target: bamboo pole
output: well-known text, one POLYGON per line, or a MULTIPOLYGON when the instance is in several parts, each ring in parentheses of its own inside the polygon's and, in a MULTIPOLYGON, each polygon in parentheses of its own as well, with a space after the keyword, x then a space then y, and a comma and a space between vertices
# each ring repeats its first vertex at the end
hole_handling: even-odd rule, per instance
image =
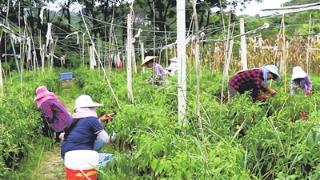
MULTIPOLYGON (((168 63, 169 58, 168 54, 168 50, 166 49, 165 51, 166 55, 166 59, 165 64, 166 66, 170 65, 168 63)), ((166 25, 164 25, 165 35, 165 45, 167 46, 168 45, 167 36, 166 25)))
POLYGON ((85 33, 83 33, 82 36, 82 63, 84 66, 85 57, 84 59, 85 49, 85 43, 84 39, 85 33))
MULTIPOLYGON (((224 51, 224 60, 225 60, 224 64, 223 75, 221 89, 221 94, 220 101, 221 105, 223 103, 224 95, 224 85, 225 79, 227 79, 228 78, 229 62, 228 52, 230 51, 230 44, 231 46, 230 37, 231 21, 231 10, 229 13, 228 28, 227 37, 227 41, 223 43, 225 48, 224 51)), ((232 42, 233 44, 233 39, 232 42)), ((229 100, 229 97, 228 98, 229 100)))
MULTIPOLYGON (((241 62, 242 70, 246 70, 248 69, 247 64, 247 46, 246 39, 245 35, 242 35, 241 38, 241 48, 239 49, 241 49, 240 53, 241 51, 241 62)), ((245 34, 244 21, 244 19, 242 18, 240 18, 240 34, 245 34)))
POLYGON ((281 23, 281 27, 280 34, 282 42, 281 43, 281 50, 280 67, 280 72, 285 78, 284 77, 285 83, 284 88, 285 92, 287 90, 286 73, 286 50, 287 44, 286 46, 285 29, 285 24, 284 19, 285 17, 283 13, 281 23))
POLYGON ((204 133, 201 116, 201 111, 200 92, 200 84, 201 70, 199 46, 199 29, 197 13, 196 8, 196 0, 193 0, 193 15, 194 19, 195 33, 197 37, 195 43, 195 52, 196 70, 196 113, 198 118, 198 122, 200 133, 202 140, 204 140, 204 133))
POLYGON ((42 32, 40 28, 39 33, 39 47, 40 51, 41 65, 41 72, 44 72, 44 48, 42 44, 42 32))
POLYGON ((311 35, 312 18, 310 13, 309 18, 309 28, 307 40, 307 45, 306 56, 307 72, 309 75, 310 71, 310 60, 311 50, 310 52, 311 46, 311 38, 310 33, 311 35))
POLYGON ((95 65, 95 59, 94 55, 95 57, 94 52, 94 44, 90 44, 92 45, 89 45, 89 50, 90 64, 90 69, 93 70, 95 65))
POLYGON ((127 16, 127 50, 126 48, 127 56, 127 83, 128 97, 131 103, 134 103, 133 93, 132 86, 132 8, 127 16))
MULTIPOLYGON (((3 73, 2 68, 2 57, 0 54, 0 96, 3 96, 3 78, 2 71, 3 73)), ((0 36, 0 44, 1 44, 3 33, 2 29, 1 31, 0 36)))
POLYGON ((186 23, 185 4, 185 0, 177 0, 177 43, 178 65, 178 116, 179 124, 184 127, 187 123, 186 110, 186 45, 185 40, 186 32, 186 28, 185 21, 186 23))
POLYGON ((109 58, 109 68, 112 68, 112 62, 111 51, 115 49, 113 45, 113 29, 114 15, 115 11, 114 13, 114 3, 113 5, 113 9, 111 21, 110 25, 109 34, 109 44, 108 42, 109 46, 109 56, 108 54, 109 58))
MULTIPOLYGON (((116 95, 111 85, 110 81, 104 68, 102 68, 104 74, 104 78, 106 79, 108 85, 115 100, 119 109, 121 109, 120 104, 116 95)), ((83 21, 87 32, 91 43, 93 44, 93 41, 91 35, 90 37, 90 33, 88 27, 84 18, 82 10, 80 10, 81 17, 83 21)), ((97 53, 96 49, 94 47, 94 53, 98 56, 97 59, 98 57, 98 62, 101 67, 102 64, 100 58, 97 53)))
MULTIPOLYGON (((139 38, 140 45, 141 57, 141 63, 143 61, 145 57, 144 56, 144 45, 143 41, 139 38)), ((142 72, 145 72, 145 67, 142 67, 142 72)))

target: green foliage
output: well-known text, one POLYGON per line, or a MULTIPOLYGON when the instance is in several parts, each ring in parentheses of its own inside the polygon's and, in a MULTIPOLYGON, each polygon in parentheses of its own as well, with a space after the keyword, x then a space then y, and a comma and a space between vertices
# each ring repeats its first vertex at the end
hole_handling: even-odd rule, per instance
MULTIPOLYGON (((117 132, 117 141, 111 146, 116 159, 112 163, 100 170, 101 179, 219 179, 318 179, 320 147, 318 143, 320 137, 319 124, 319 95, 316 90, 314 96, 304 97, 300 91, 294 96, 288 94, 281 84, 272 84, 277 91, 277 95, 266 102, 262 103, 252 101, 248 94, 238 95, 229 101, 220 102, 219 95, 221 88, 221 75, 212 72, 205 68, 202 69, 201 84, 201 110, 204 133, 204 139, 200 138, 198 120, 195 114, 195 88, 190 85, 196 82, 193 66, 188 76, 188 110, 187 115, 188 123, 187 127, 181 127, 177 120, 176 78, 169 79, 173 81, 163 88, 142 83, 151 73, 147 72, 134 76, 133 81, 135 103, 131 104, 127 97, 125 72, 119 71, 107 70, 111 85, 119 102, 119 108, 106 81, 99 70, 93 71, 83 67, 74 70, 74 86, 70 94, 62 94, 62 100, 71 95, 75 98, 81 94, 89 94, 95 101, 104 103, 104 108, 98 108, 98 113, 117 112, 115 119, 106 125, 107 132, 117 132), (308 112, 307 121, 301 117, 300 112, 308 112)), ((49 84, 54 91, 61 92, 58 80, 58 73, 54 71, 41 76, 37 73, 26 73, 24 77, 25 82, 22 86, 24 90, 22 95, 16 74, 13 79, 7 81, 6 92, 8 96, 3 97, 0 107, 2 136, 0 148, 6 156, 10 152, 28 151, 34 144, 36 135, 40 134, 40 114, 36 111, 33 97, 36 86, 43 84, 49 84), (16 97, 26 97, 20 100, 16 97), (36 81, 31 78, 36 76, 36 81), (16 119, 10 121, 6 119, 16 119)), ((1 171, 2 177, 10 177, 16 171, 5 168, 1 171)), ((318 78, 312 77, 317 90, 318 78)), ((4 168, 4 161, 0 161, 0 165, 4 168)), ((19 161, 15 161, 15 165, 19 165, 19 161)))
POLYGON ((19 83, 19 79, 16 74, 12 79, 8 79, 5 84, 4 96, 0 98, 0 128, 1 132, 0 145, 0 150, 1 154, 0 161, 0 178, 6 179, 9 177, 13 178, 15 172, 19 167, 21 162, 25 161, 28 157, 28 152, 34 148, 33 145, 38 141, 40 141, 39 136, 41 133, 42 121, 40 112, 36 109, 36 105, 34 100, 35 90, 38 85, 46 85, 53 91, 59 90, 58 89, 59 82, 58 81, 59 75, 55 72, 46 72, 46 77, 41 73, 29 73, 29 72, 24 75, 22 84, 19 83))

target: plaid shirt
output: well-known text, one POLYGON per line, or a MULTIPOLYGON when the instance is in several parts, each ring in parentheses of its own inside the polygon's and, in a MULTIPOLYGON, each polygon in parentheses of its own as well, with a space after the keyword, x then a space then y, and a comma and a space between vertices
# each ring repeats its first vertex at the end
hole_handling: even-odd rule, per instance
POLYGON ((263 83, 263 73, 262 69, 258 68, 253 68, 255 69, 251 69, 239 72, 235 75, 229 80, 229 85, 231 86, 241 94, 245 92, 246 91, 250 91, 252 92, 251 95, 253 98, 256 98, 259 94, 261 90, 263 91, 267 91, 267 85, 263 83))

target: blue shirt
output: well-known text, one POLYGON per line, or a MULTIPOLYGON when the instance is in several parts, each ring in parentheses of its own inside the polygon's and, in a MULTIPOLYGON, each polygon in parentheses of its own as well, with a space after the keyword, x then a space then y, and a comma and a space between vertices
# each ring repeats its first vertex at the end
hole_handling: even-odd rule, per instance
POLYGON ((65 154, 65 153, 69 151, 76 150, 93 150, 95 141, 98 133, 102 131, 103 127, 98 118, 94 117, 87 117, 82 119, 81 119, 77 122, 76 126, 72 129, 68 136, 66 137, 61 146, 61 154, 63 158, 65 154))

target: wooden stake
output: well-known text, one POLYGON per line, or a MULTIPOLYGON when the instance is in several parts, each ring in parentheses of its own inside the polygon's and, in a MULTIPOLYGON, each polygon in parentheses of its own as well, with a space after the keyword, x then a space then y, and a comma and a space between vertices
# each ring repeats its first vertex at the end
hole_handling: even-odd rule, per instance
POLYGON ((204 134, 201 116, 201 112, 200 95, 200 76, 201 70, 200 61, 199 42, 199 29, 196 7, 196 0, 193 0, 193 12, 195 31, 196 36, 195 47, 195 53, 196 71, 196 113, 198 118, 198 122, 200 133, 202 140, 204 140, 204 134))
MULTIPOLYGON (((144 59, 144 44, 142 40, 140 38, 139 40, 140 44, 141 56, 141 63, 144 59)), ((142 69, 143 73, 145 71, 145 67, 143 67, 142 69)))
MULTIPOLYGON (((110 81, 104 68, 102 68, 103 74, 104 72, 104 77, 106 80, 108 85, 115 100, 119 109, 121 109, 120 104, 116 95, 115 94, 115 93, 111 85, 110 81)), ((81 17, 83 21, 87 32, 90 40, 93 45, 93 41, 90 35, 90 33, 85 20, 83 14, 82 10, 80 10, 81 17)), ((99 65, 102 66, 102 64, 100 58, 97 53, 96 49, 94 47, 94 50, 95 54, 99 57, 97 57, 99 65)))
POLYGON ((311 35, 312 18, 310 13, 309 20, 309 29, 308 33, 309 32, 307 43, 306 56, 307 72, 309 75, 310 71, 310 60, 311 50, 310 52, 311 46, 311 38, 310 33, 311 35))
MULTIPOLYGON (((241 38, 241 46, 240 50, 241 54, 241 62, 242 70, 246 70, 248 69, 247 64, 247 46, 246 39, 245 35, 242 35, 241 38)), ((240 34, 245 34, 244 21, 244 19, 242 18, 240 18, 240 34)))
POLYGON ((127 83, 128 97, 131 103, 134 103, 133 93, 132 86, 132 21, 132 8, 131 10, 127 16, 127 50, 126 48, 127 56, 127 83))
POLYGON ((282 52, 281 50, 280 66, 280 70, 281 76, 282 74, 285 78, 284 79, 285 81, 284 90, 287 91, 286 73, 286 50, 287 44, 286 46, 285 29, 285 24, 284 19, 285 17, 283 13, 281 23, 281 31, 280 29, 281 34, 280 34, 282 38, 281 47, 282 52))
POLYGON ((186 23, 185 4, 185 0, 177 0, 177 38, 178 70, 178 116, 179 124, 184 127, 187 123, 186 110, 186 59, 186 45, 185 41, 186 33, 186 28, 185 21, 186 23))
MULTIPOLYGON (((2 57, 0 54, 0 96, 3 96, 3 78, 2 71, 3 73, 2 68, 2 57)), ((0 36, 0 45, 1 43, 2 38, 3 34, 3 31, 1 31, 0 36)))

